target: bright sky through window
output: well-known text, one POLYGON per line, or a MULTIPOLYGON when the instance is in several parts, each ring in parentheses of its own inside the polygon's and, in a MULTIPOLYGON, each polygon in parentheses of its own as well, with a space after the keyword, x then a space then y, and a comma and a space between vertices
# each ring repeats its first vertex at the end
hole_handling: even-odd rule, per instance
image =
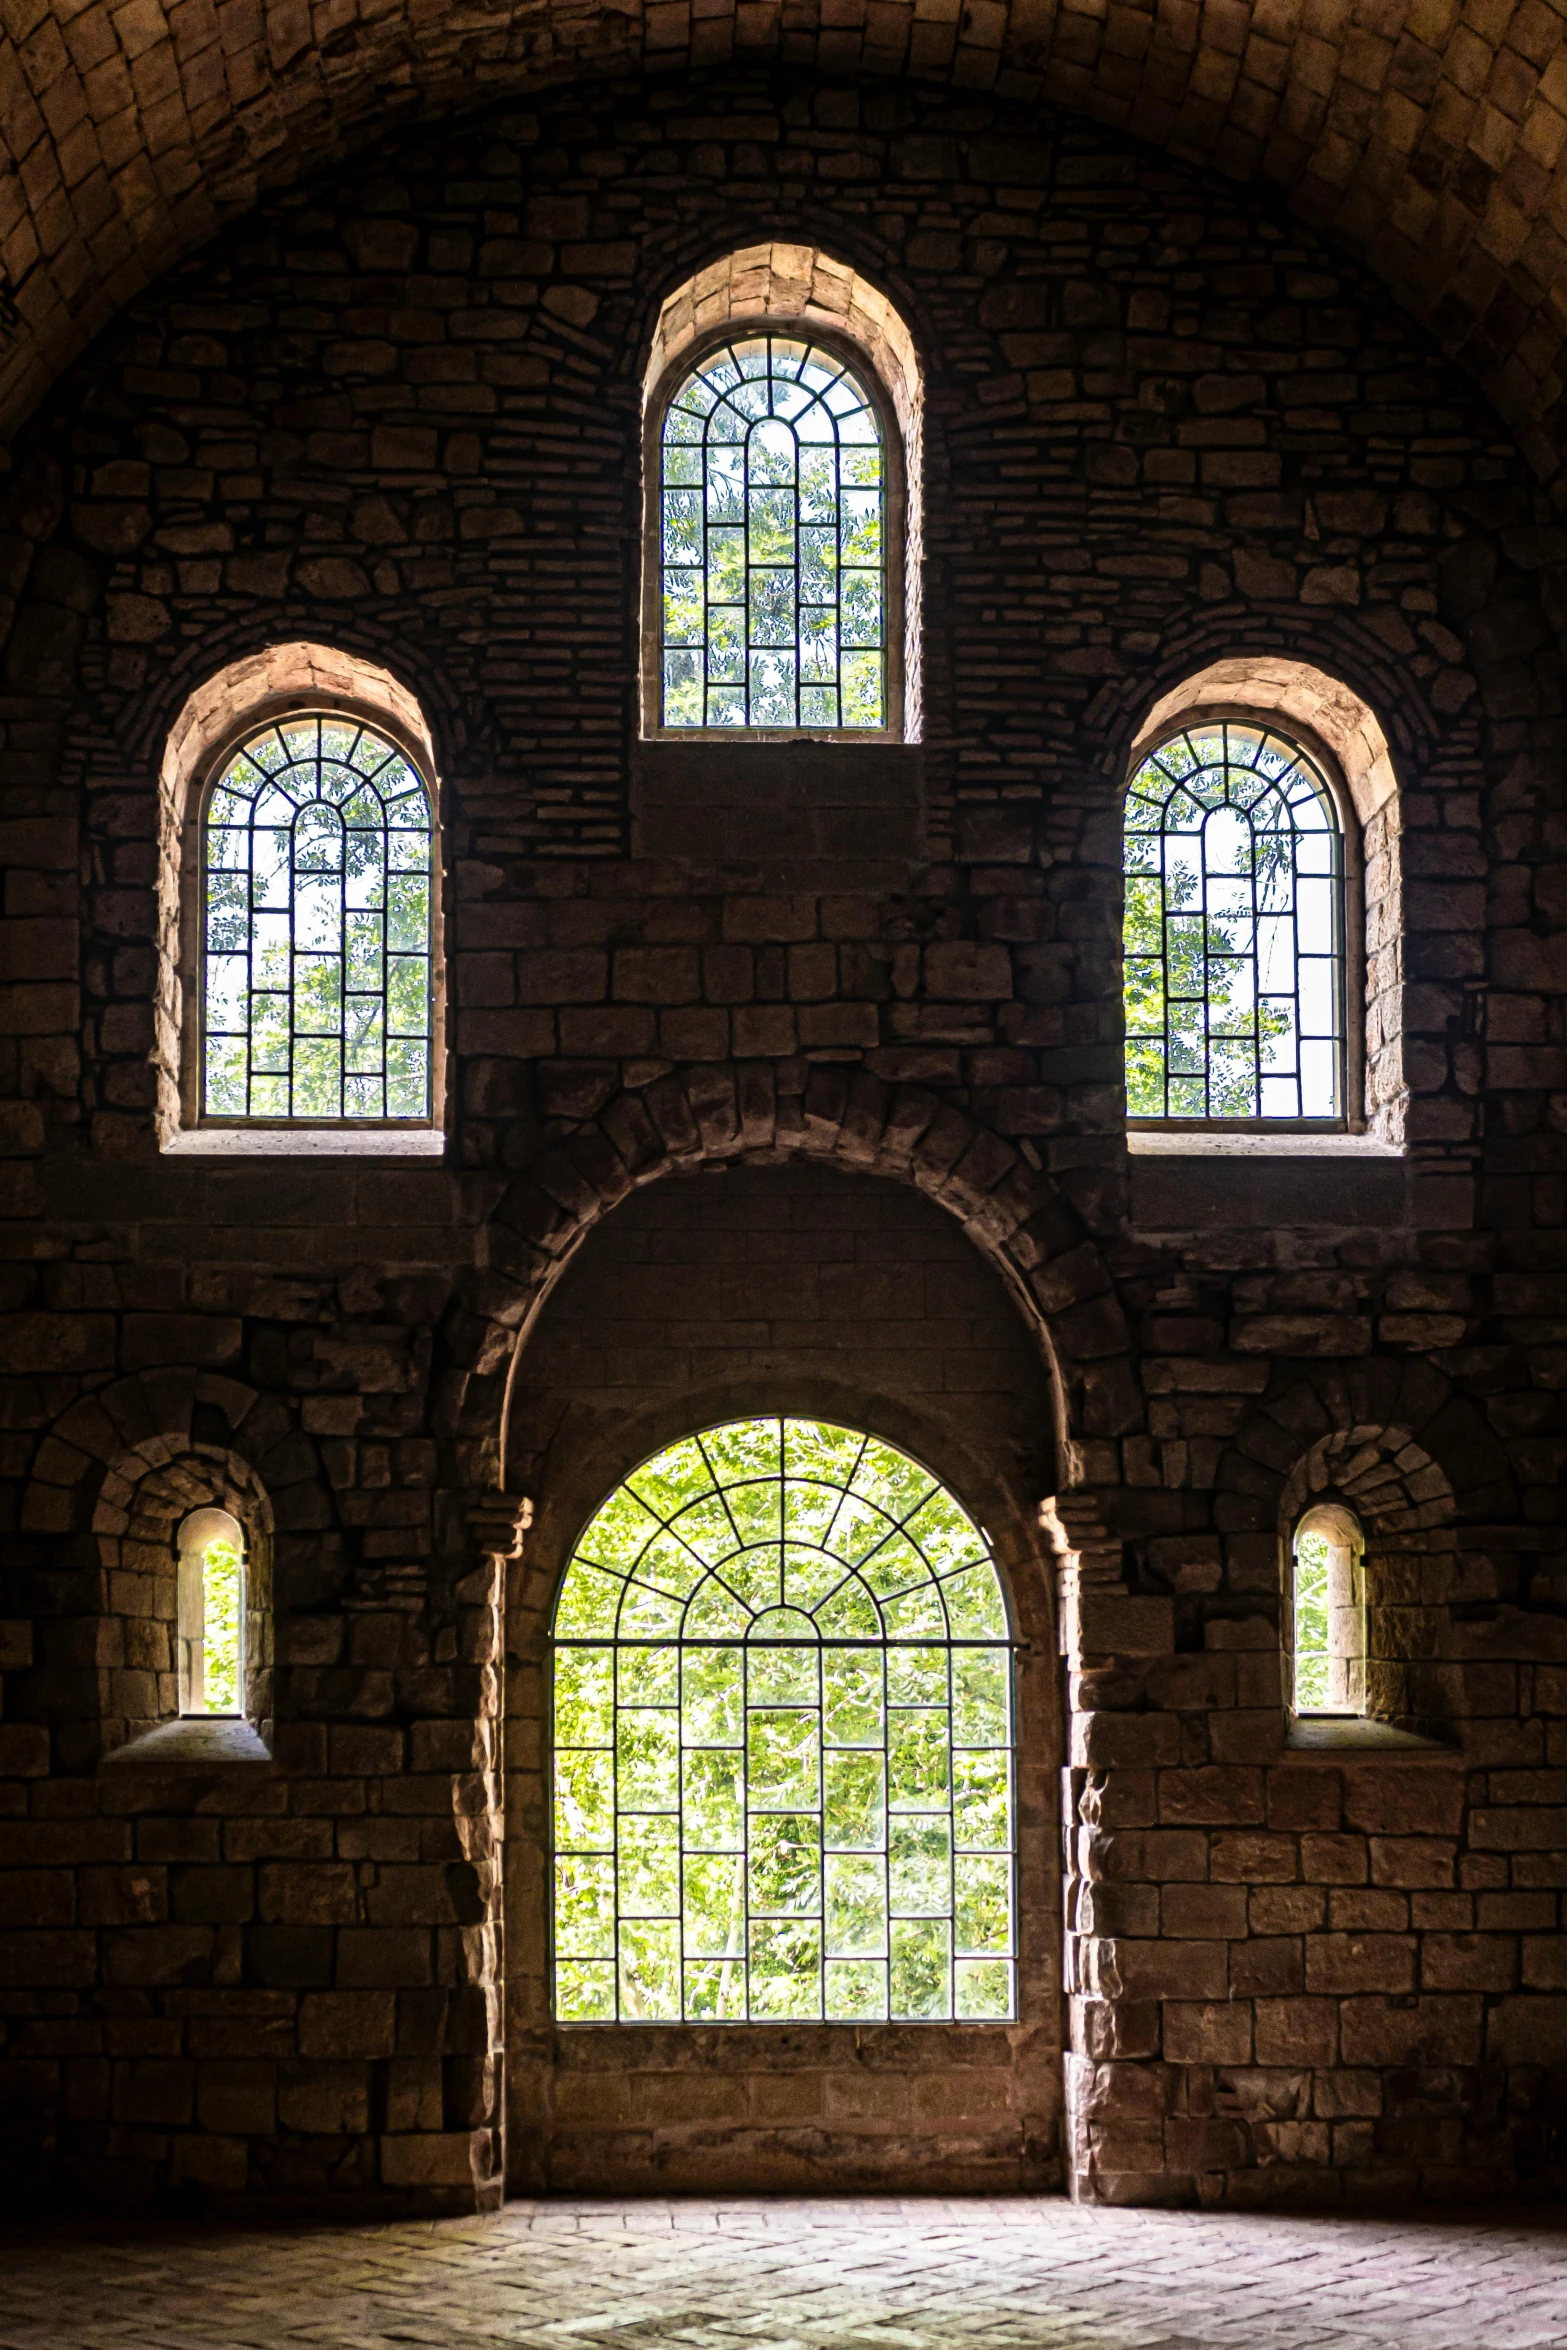
POLYGON ((772 1416, 732 1422, 679 1442, 632 1474, 583 1532, 561 1586, 554 1627, 554 2012, 563 2022, 1007 2019, 1014 2013, 1012 1698, 1008 1613, 985 1537, 951 1494, 908 1455, 857 1430, 772 1416))
POLYGON ((1344 960, 1342 839, 1328 788, 1300 748, 1267 729, 1234 722, 1193 727, 1170 738, 1139 767, 1128 792, 1124 819, 1126 1068, 1128 1111, 1131 1118, 1339 1120, 1343 1117, 1344 960))
POLYGON ((661 719, 664 726, 829 729, 883 728, 887 723, 886 464, 877 414, 852 370, 832 353, 785 334, 733 340, 710 354, 681 382, 664 415, 661 439, 661 719))

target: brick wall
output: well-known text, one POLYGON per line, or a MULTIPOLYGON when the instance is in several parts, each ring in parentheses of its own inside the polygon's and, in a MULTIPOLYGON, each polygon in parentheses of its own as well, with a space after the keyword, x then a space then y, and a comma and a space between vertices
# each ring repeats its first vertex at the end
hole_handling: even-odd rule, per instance
MULTIPOLYGON (((602 1256, 658 1228, 661 1177, 709 1163, 832 1161, 846 1182, 922 1189, 990 1260, 1036 1350, 1007 1380, 1041 1470, 995 1469, 1017 1510, 1049 1490, 1068 1654, 1069 2171, 1084 2194, 1259 2199, 1540 2184, 1558 2168, 1567 2046, 1560 1901, 1567 1874, 1567 1572, 1561 1557, 1563 992, 1558 526, 1495 417, 1383 296, 1293 226, 1117 139, 974 96, 739 74, 596 87, 388 143, 352 175, 265 205, 142 299, 59 387, 8 474, 0 523, 5 904, 0 928, 4 1677, 0 1738, 2 2075, 24 2171, 76 2184, 493 2199, 502 2119, 500 1605, 503 1577, 548 1583, 566 1503, 613 1476, 604 1431, 731 1375, 659 1346, 632 1414, 573 1372, 558 1433, 540 1424, 531 1348, 560 1350, 599 1272, 529 1316, 579 1242, 602 1256), (636 749, 640 373, 661 300, 704 260, 775 233, 839 250, 903 309, 924 367, 923 739, 845 791, 832 761, 751 755, 755 794, 800 819, 750 836, 698 754, 673 774, 636 749), (389 670, 429 724, 446 820, 451 1146, 444 1166, 158 1157, 159 780, 169 728, 220 670, 282 641, 321 644, 389 670), (1378 924, 1378 1021, 1401 1017, 1406 1156, 1353 1162, 1128 1158, 1120 1104, 1117 791, 1143 713, 1199 668, 1251 655, 1299 659, 1354 688, 1381 720, 1399 776, 1397 920, 1378 924), (276 1760, 164 1775, 107 1761, 126 1656, 102 1516, 136 1460, 238 1462, 274 1523, 276 1760), (1326 1463, 1360 1490, 1388 1667, 1438 1749, 1419 1761, 1286 1754, 1280 1676, 1281 1539, 1326 1463), (509 1483, 538 1505, 520 1566, 497 1482, 507 1367, 526 1330, 509 1483)), ((772 2092, 714 2089, 732 2171, 801 2159, 833 2069, 817 2052, 772 2092)), ((620 2063, 641 2176, 701 2134, 695 2100, 682 2047, 620 2063)), ((988 1390, 958 1383, 943 1407, 837 1346, 829 1387, 964 1448, 988 1390)), ((512 2160, 529 2172, 560 2075, 520 1982, 512 2160)), ((619 2125, 561 2143, 605 2183, 619 2125)), ((1391 815, 1369 849, 1393 871, 1391 815)))

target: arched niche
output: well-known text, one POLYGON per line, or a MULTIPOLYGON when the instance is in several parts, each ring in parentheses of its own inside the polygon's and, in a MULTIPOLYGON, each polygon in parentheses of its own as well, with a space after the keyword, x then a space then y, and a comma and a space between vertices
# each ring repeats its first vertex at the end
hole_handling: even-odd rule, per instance
POLYGON ((1042 1482, 1055 1474, 1050 1371, 1018 1300, 974 1241, 929 1196, 886 1175, 794 1159, 671 1175, 620 1199, 587 1232, 523 1338, 510 1397, 512 1483, 534 1503, 522 1566, 508 1579, 507 1996, 513 2190, 613 2191, 660 2179, 671 2189, 892 2182, 904 2139, 886 2123, 910 2067, 963 2062, 985 2117, 927 2176, 956 2192, 965 2179, 1050 2183, 1060 2177, 1060 1911, 1054 1780, 1063 1756, 1052 1553, 1037 1519, 1042 1482), (954 1494, 983 1530, 1008 1590, 1016 1648, 1019 1972, 1016 2022, 926 2024, 911 2026, 621 2023, 596 2029, 552 2022, 547 1931, 549 1628, 559 1582, 586 1522, 641 1460, 695 1430, 768 1407, 865 1431, 905 1450, 954 1494), (734 2124, 717 2140, 669 2087, 695 2063, 734 2124), (814 2099, 831 2099, 845 2117, 827 2144, 812 2117, 814 2099), (601 2095, 607 2067, 631 2087, 615 2101, 601 2095), (628 2110, 661 2117, 627 2127, 628 2110))

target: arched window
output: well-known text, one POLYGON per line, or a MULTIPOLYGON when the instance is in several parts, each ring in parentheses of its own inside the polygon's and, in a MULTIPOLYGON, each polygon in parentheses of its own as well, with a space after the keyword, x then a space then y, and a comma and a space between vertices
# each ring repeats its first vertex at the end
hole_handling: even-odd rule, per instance
POLYGON ((432 815, 428 789, 405 753, 351 716, 288 716, 254 733, 227 757, 209 793, 201 825, 202 1038, 200 1111, 206 1121, 429 1122, 432 1090, 432 815))
POLYGON ((181 1715, 237 1716, 245 1711, 247 1655, 247 1580, 243 1529, 230 1512, 214 1506, 194 1510, 179 1528, 177 1590, 178 1703, 181 1715))
POLYGON ((761 1416, 704 1430, 646 1462, 604 1504, 580 1538, 560 1588, 553 1629, 555 2015, 563 2022, 1008 2019, 1014 2012, 1012 1700, 1008 1611, 985 1537, 952 1495, 906 1453, 851 1428, 761 1416))
POLYGON ((1361 1530, 1352 1513, 1338 1504, 1320 1504, 1308 1510, 1298 1522, 1294 1537, 1292 1587, 1293 1710, 1298 1716, 1363 1715, 1366 1710, 1366 1621, 1361 1530))
POLYGON ((735 333, 679 377, 664 406, 659 427, 659 724, 665 727, 886 731, 897 692, 888 664, 897 636, 889 553, 890 436, 863 373, 842 356, 805 332, 735 333))
POLYGON ((1301 746, 1273 729, 1240 720, 1194 724, 1167 737, 1139 766, 1128 789, 1124 818, 1126 1070, 1128 1113, 1133 1120, 1346 1122, 1344 840, 1332 794, 1323 775, 1301 746))

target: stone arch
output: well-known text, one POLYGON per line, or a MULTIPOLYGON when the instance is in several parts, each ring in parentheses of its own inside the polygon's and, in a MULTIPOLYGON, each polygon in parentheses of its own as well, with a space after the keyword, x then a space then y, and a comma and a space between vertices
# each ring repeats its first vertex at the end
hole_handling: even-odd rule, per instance
POLYGON ((1294 1530, 1308 1507, 1337 1502, 1354 1514, 1363 1535, 1367 1618, 1366 1713, 1402 1728, 1451 1737, 1464 1709, 1462 1660, 1454 1635, 1454 1604, 1494 1601, 1506 1595, 1498 1568, 1481 1541, 1466 1540, 1464 1525, 1507 1519, 1517 1508, 1505 1452, 1474 1405, 1429 1365, 1376 1359, 1347 1369, 1326 1365, 1258 1407, 1220 1461, 1220 1517, 1230 1584, 1267 1595, 1283 1619, 1294 1530))
POLYGON ((1436 714, 1396 653, 1363 626, 1326 608, 1312 615, 1241 609, 1232 604, 1202 614, 1168 636, 1157 658, 1135 675, 1105 686, 1087 715, 1096 732, 1095 750, 1106 776, 1118 783, 1138 742, 1195 688, 1236 696, 1240 688, 1257 711, 1288 709, 1326 740, 1345 770, 1358 812, 1364 814, 1387 797, 1387 785, 1435 746, 1452 712, 1436 714), (1353 740, 1357 730, 1365 730, 1364 750, 1353 740), (1377 764, 1386 755, 1388 774, 1377 764))
POLYGON ((36 1666, 6 1693, 10 1714, 50 1726, 57 1769, 81 1770, 174 1713, 173 1676, 174 1546, 178 1524, 192 1508, 211 1503, 231 1511, 247 1533, 251 1623, 246 1715, 269 1737, 273 1720, 274 1537, 303 1511, 286 1487, 299 1484, 299 1466, 282 1451, 295 1434, 283 1407, 241 1383, 213 1373, 172 1369, 123 1378, 75 1402, 42 1436, 23 1492, 16 1552, 30 1579, 38 1629, 36 1666))
POLYGON ((1128 1329, 1098 1242, 1070 1192, 1020 1148, 929 1091, 885 1084, 866 1073, 826 1065, 811 1070, 802 1093, 781 1092, 771 1063, 726 1061, 677 1067, 644 1089, 608 1093, 593 1114, 539 1152, 503 1195, 487 1229, 488 1263, 447 1318, 442 1412, 471 1486, 505 1486, 504 1427, 510 1385, 520 1347, 553 1283, 585 1234, 619 1199, 670 1171, 738 1160, 770 1164, 798 1154, 912 1183, 952 1214, 1001 1275, 1047 1360, 1056 1419, 1056 1448, 1062 1486, 1086 1482, 1085 1439, 1118 1436, 1140 1426, 1143 1409, 1128 1329))
POLYGON ((777 238, 735 248, 695 271, 664 298, 654 326, 644 374, 644 398, 650 398, 684 354, 703 337, 726 326, 778 321, 840 333, 860 346, 872 362, 896 410, 907 444, 918 434, 922 371, 914 338, 899 306, 853 263, 818 244, 777 238))

